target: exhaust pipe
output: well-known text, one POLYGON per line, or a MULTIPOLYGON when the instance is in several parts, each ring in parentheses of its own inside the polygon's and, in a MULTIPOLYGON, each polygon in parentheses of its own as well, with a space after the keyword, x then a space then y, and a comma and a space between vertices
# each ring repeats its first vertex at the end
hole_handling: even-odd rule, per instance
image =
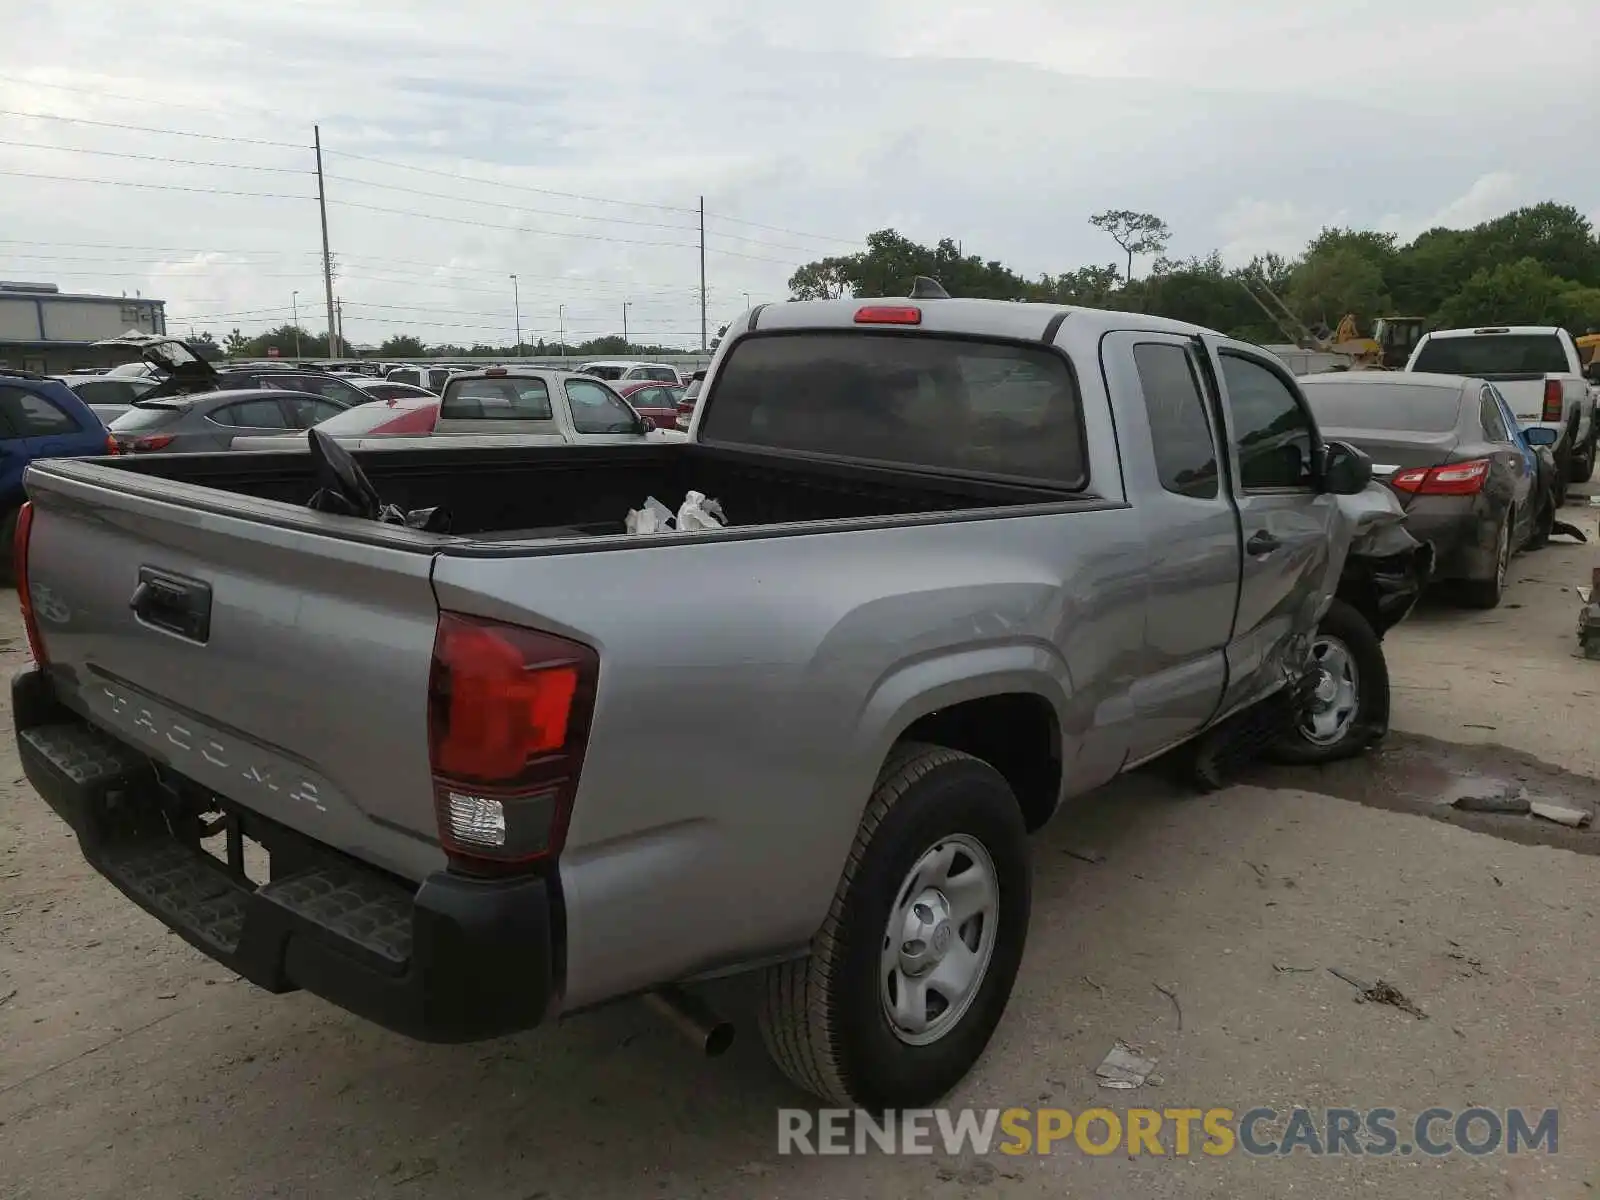
POLYGON ((644 994, 643 1001, 708 1057, 717 1057, 724 1053, 733 1042, 735 1030, 733 1025, 717 1016, 702 1000, 673 985, 669 985, 644 994))

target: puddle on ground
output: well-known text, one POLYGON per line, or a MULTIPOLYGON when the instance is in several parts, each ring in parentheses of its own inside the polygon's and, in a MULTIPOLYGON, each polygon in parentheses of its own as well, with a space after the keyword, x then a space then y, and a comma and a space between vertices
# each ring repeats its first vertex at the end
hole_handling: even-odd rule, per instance
POLYGON ((1378 808, 1421 814, 1520 843, 1558 846, 1600 856, 1600 832, 1593 824, 1600 816, 1600 780, 1568 772, 1522 752, 1495 745, 1463 745, 1392 731, 1379 747, 1358 758, 1321 767, 1257 765, 1238 778, 1240 783, 1320 792, 1378 808), (1589 827, 1574 830, 1528 813, 1468 811, 1453 806, 1458 797, 1471 796, 1487 807, 1521 797, 1592 814, 1589 827))

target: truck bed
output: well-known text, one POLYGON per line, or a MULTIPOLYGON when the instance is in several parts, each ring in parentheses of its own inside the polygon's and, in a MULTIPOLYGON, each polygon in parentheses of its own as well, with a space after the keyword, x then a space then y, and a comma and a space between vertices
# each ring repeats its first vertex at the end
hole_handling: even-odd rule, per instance
MULTIPOLYGON (((433 446, 360 451, 353 455, 384 501, 407 510, 443 505, 451 515, 450 535, 497 542, 557 537, 622 535, 626 514, 652 496, 675 511, 691 489, 720 501, 732 527, 740 528, 787 523, 933 513, 1056 502, 1083 495, 1054 489, 911 471, 683 443, 588 447, 536 446, 445 448, 433 446)), ((129 473, 303 507, 318 487, 308 453, 260 452, 249 454, 140 455, 96 460, 129 473)))

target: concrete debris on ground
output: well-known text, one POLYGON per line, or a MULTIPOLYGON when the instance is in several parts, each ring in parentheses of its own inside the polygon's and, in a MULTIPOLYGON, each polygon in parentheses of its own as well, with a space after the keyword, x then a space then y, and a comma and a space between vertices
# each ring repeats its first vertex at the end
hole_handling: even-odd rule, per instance
POLYGON ((1592 814, 1587 811, 1574 809, 1542 801, 1532 801, 1529 808, 1533 815, 1570 828, 1582 828, 1590 822, 1592 814))
POLYGON ((1096 1069, 1095 1074, 1100 1080, 1100 1087, 1124 1090, 1137 1088, 1145 1084, 1157 1065, 1156 1060, 1142 1056, 1125 1043, 1119 1040, 1113 1046, 1096 1069))

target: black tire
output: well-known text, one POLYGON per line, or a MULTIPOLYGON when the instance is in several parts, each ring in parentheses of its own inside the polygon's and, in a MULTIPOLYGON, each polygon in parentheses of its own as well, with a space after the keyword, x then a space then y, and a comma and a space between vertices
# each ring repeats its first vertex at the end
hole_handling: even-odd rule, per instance
POLYGON ((1022 812, 1008 784, 991 766, 969 755, 943 747, 910 743, 897 747, 884 766, 867 805, 827 917, 806 958, 768 968, 762 981, 760 1019, 763 1038, 773 1061, 795 1084, 829 1102, 874 1110, 927 1106, 958 1084, 982 1055, 1006 1007, 1024 950, 1031 906, 1031 864, 1022 812), (944 1035, 926 1045, 909 1045, 893 1029, 881 994, 888 976, 879 964, 890 941, 891 915, 910 893, 910 871, 940 843, 961 836, 973 840, 989 855, 997 891, 993 946, 967 1005, 944 1035))
POLYGON ((1539 500, 1529 537, 1523 548, 1528 551, 1541 549, 1545 547, 1552 533, 1555 519, 1555 508, 1553 498, 1548 493, 1544 493, 1539 500))
POLYGON ((1591 441, 1582 452, 1574 455, 1571 460, 1570 483, 1585 483, 1590 480, 1594 472, 1596 453, 1595 443, 1591 441))
POLYGON ((0 586, 15 587, 16 579, 14 556, 14 546, 16 530, 20 509, 13 509, 0 520, 0 586))
POLYGON ((1504 597, 1505 585, 1511 554, 1512 531, 1515 527, 1515 512, 1509 510, 1497 533, 1496 550, 1496 563, 1494 572, 1488 579, 1463 581, 1459 586, 1457 594, 1462 604, 1468 607, 1488 610, 1498 607, 1504 597))
MULTIPOLYGON (((1312 641, 1319 661, 1327 661, 1323 648, 1335 642, 1347 652, 1354 669, 1356 695, 1352 715, 1331 740, 1319 739, 1309 727, 1313 717, 1308 712, 1272 750, 1274 760, 1297 764, 1327 763, 1355 756, 1386 734, 1389 720, 1390 688, 1386 660, 1379 638, 1359 611, 1344 601, 1335 599, 1320 623, 1312 641)), ((1326 692, 1318 692, 1318 705, 1326 692)))

